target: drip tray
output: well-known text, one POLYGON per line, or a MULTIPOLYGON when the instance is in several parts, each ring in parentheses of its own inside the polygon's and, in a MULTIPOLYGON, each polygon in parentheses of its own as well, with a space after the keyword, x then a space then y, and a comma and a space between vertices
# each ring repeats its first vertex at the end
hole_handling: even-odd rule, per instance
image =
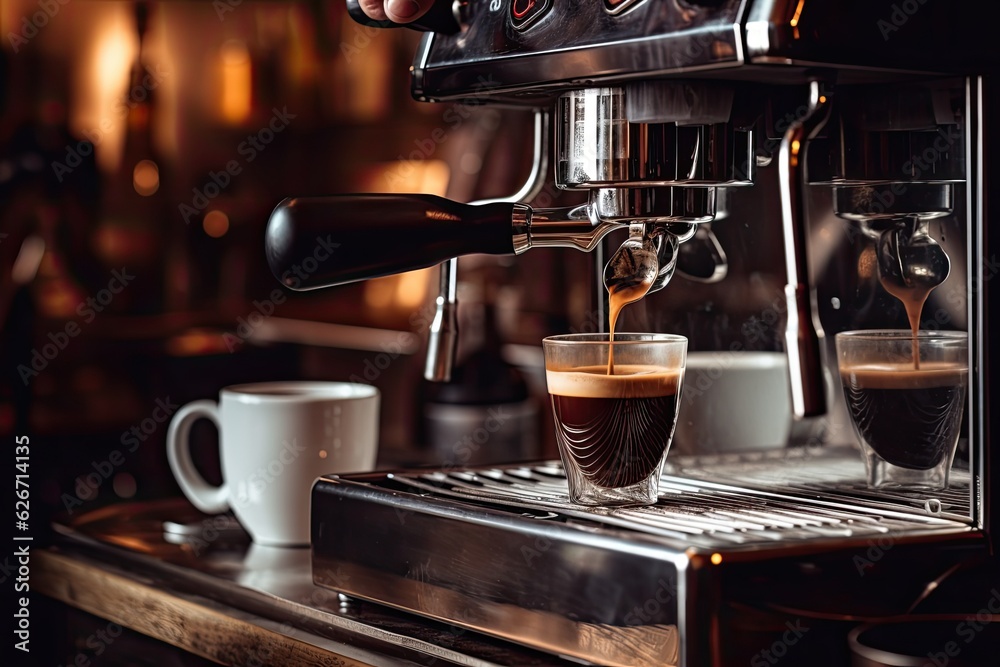
POLYGON ((861 458, 853 449, 823 447, 741 455, 672 459, 660 482, 658 504, 639 508, 587 508, 568 503, 566 480, 559 462, 448 470, 422 470, 320 478, 313 490, 312 528, 314 581, 321 586, 562 655, 607 665, 701 664, 692 635, 704 622, 706 596, 717 598, 723 573, 753 564, 869 545, 874 539, 917 545, 971 533, 969 476, 954 470, 951 489, 941 492, 877 492, 865 488, 861 458))

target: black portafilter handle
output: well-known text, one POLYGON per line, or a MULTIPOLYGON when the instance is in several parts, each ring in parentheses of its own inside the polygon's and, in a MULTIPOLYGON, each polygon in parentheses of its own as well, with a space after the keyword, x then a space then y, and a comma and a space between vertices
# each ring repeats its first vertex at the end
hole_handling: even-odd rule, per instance
POLYGON ((368 26, 382 28, 393 28, 402 27, 424 32, 434 32, 442 34, 454 34, 460 31, 460 26, 453 13, 451 0, 437 0, 431 8, 420 18, 410 23, 401 24, 388 20, 376 20, 368 17, 362 9, 359 0, 346 0, 347 10, 351 18, 358 23, 368 26))
POLYGON ((501 255, 513 254, 513 219, 516 203, 463 204, 432 195, 414 194, 353 194, 336 196, 285 199, 272 211, 265 235, 265 252, 271 272, 285 286, 300 291, 344 284, 428 267, 458 256, 477 253, 501 255))

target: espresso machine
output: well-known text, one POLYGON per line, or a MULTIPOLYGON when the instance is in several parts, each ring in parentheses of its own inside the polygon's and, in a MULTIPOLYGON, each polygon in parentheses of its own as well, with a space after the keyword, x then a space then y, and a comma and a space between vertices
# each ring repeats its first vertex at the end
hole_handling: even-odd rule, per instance
POLYGON ((989 587, 967 573, 994 557, 1000 484, 992 443, 990 334, 1000 309, 991 283, 996 243, 989 234, 987 201, 1000 184, 988 157, 1000 148, 987 120, 999 103, 996 51, 973 3, 745 0, 487 0, 438 4, 412 28, 425 31, 411 70, 413 96, 420 100, 533 109, 534 166, 520 191, 503 200, 463 203, 425 195, 358 195, 287 199, 274 210, 266 234, 267 259, 276 277, 291 288, 314 289, 440 264, 441 290, 429 338, 426 378, 441 381, 450 374, 456 339, 456 256, 475 253, 518 255, 540 247, 599 253, 589 280, 599 283, 616 234, 654 251, 659 271, 650 292, 669 292, 675 275, 699 276, 725 290, 727 275, 709 224, 756 226, 785 258, 781 325, 794 419, 821 420, 841 402, 830 341, 837 330, 889 327, 871 292, 877 281, 917 281, 935 290, 921 326, 965 330, 969 337, 969 387, 960 458, 947 491, 871 491, 864 484, 859 452, 818 439, 798 447, 746 455, 669 458, 658 504, 643 508, 593 509, 568 504, 558 461, 475 468, 422 469, 321 478, 313 489, 313 580, 337 592, 588 664, 689 666, 741 664, 845 664, 848 631, 864 621, 913 617, 946 607, 934 595, 953 584, 972 601, 989 598, 989 587), (308 273, 296 270, 320 237, 339 244, 332 258, 308 273), (534 199, 550 181, 578 202, 562 208, 536 206, 534 199), (761 210, 776 212, 766 225, 761 210))

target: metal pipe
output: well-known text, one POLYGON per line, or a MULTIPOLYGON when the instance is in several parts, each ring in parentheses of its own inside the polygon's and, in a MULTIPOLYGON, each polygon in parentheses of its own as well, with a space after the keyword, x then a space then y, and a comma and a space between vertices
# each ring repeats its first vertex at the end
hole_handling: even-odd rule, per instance
POLYGON ((435 315, 430 326, 427 352, 424 375, 427 380, 435 382, 446 382, 450 380, 455 360, 458 339, 457 298, 457 278, 458 258, 452 258, 440 265, 440 280, 439 295, 436 300, 435 315))
POLYGON ((808 259, 806 201, 806 161, 808 144, 824 127, 830 115, 831 106, 830 95, 819 81, 811 81, 809 93, 809 108, 806 115, 792 123, 784 135, 779 152, 779 173, 787 279, 786 293, 787 311, 785 335, 793 413, 798 418, 823 415, 826 411, 821 345, 823 334, 815 307, 815 297, 812 293, 808 259))
MULTIPOLYGON (((440 288, 436 303, 435 315, 429 328, 428 348, 424 372, 425 379, 434 382, 446 382, 450 380, 457 350, 458 336, 457 274, 458 268, 457 257, 440 264, 440 288)), ((534 141, 532 169, 522 187, 509 197, 505 198, 472 202, 478 204, 498 202, 527 202, 537 196, 544 186, 548 166, 549 118, 545 111, 536 109, 534 117, 534 141)))

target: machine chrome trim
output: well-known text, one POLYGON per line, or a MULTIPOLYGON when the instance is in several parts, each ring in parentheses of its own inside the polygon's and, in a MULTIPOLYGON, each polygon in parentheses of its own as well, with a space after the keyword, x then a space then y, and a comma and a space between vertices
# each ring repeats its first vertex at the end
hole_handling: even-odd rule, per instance
MULTIPOLYGON (((987 379, 989 375, 986 346, 989 341, 988 322, 986 315, 987 276, 985 272, 986 261, 985 214, 986 185, 984 181, 985 139, 983 131, 984 103, 983 77, 973 77, 967 80, 966 90, 967 98, 966 107, 974 112, 968 117, 965 137, 968 175, 966 192, 967 204, 967 215, 973 226, 969 238, 967 253, 968 277, 967 288, 968 329, 974 344, 969 346, 970 394, 973 399, 969 401, 970 452, 973 483, 970 488, 970 499, 973 521, 976 528, 985 529, 997 520, 989 515, 991 494, 995 492, 997 481, 990 478, 986 420, 989 415, 987 379)), ((994 464, 994 476, 998 472, 994 464)))

